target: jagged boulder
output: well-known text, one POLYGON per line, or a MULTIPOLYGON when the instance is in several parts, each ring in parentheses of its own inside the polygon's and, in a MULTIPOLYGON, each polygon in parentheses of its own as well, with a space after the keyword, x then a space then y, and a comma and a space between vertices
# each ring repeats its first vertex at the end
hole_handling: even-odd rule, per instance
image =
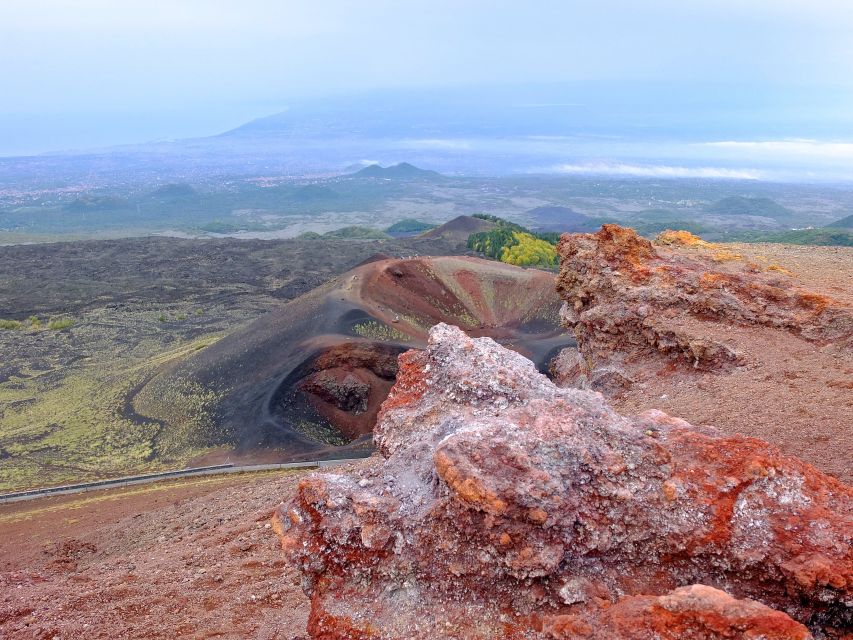
POLYGON ((804 640, 812 637, 807 628, 784 614, 752 600, 738 600, 722 591, 701 584, 679 588, 663 596, 628 596, 619 600, 615 605, 577 614, 555 616, 548 621, 544 630, 554 638, 600 640, 681 640, 695 638, 715 638, 760 640, 804 640))
POLYGON ((295 496, 277 509, 273 520, 287 558, 300 569, 312 606, 308 632, 315 639, 515 638, 702 639, 729 638, 801 639, 811 637, 806 627, 824 637, 841 636, 853 603, 853 491, 841 483, 755 439, 724 436, 655 411, 631 418, 613 412, 600 393, 557 387, 528 360, 487 338, 471 339, 460 330, 440 323, 431 330, 427 350, 402 354, 396 384, 381 410, 374 437, 384 460, 353 475, 316 473, 302 481, 295 496))
POLYGON ((598 232, 590 234, 564 234, 559 242, 560 270, 557 289, 564 301, 561 314, 564 326, 574 331, 581 356, 565 356, 554 364, 556 376, 563 384, 576 384, 606 391, 614 370, 627 382, 639 366, 648 376, 668 366, 683 366, 705 371, 725 371, 747 363, 747 356, 728 339, 731 326, 763 327, 790 332, 820 345, 835 341, 840 348, 853 348, 853 313, 833 299, 798 288, 780 272, 764 272, 726 249, 718 248, 686 232, 667 232, 661 235, 658 248, 631 229, 605 223, 598 232), (662 247, 690 247, 696 249, 689 254, 662 247))

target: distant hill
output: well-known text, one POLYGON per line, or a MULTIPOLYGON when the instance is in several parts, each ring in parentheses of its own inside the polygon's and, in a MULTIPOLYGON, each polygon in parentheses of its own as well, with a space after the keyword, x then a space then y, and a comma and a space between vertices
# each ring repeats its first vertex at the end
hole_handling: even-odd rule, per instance
POLYGON ((532 220, 531 226, 533 230, 555 232, 586 232, 596 230, 601 225, 601 221, 564 206, 549 205, 534 208, 526 212, 532 220))
POLYGON ((384 239, 389 237, 387 234, 377 229, 361 226, 349 226, 338 229, 323 234, 323 237, 329 238, 350 239, 366 240, 367 239, 384 239))
POLYGON ((453 219, 446 223, 421 235, 420 238, 427 238, 436 239, 441 238, 455 241, 465 243, 471 234, 491 230, 497 227, 495 222, 463 215, 453 219))
POLYGON ((402 237, 416 235, 435 228, 437 225, 414 219, 408 218, 395 223, 388 227, 385 232, 394 237, 402 237))
POLYGON ((672 211, 664 209, 649 209, 633 214, 627 224, 643 236, 654 236, 666 230, 685 230, 697 235, 706 233, 714 229, 693 218, 687 213, 672 211))
POLYGON ((443 179, 442 175, 435 171, 422 169, 406 162, 404 162, 387 167, 383 167, 377 164, 370 165, 352 174, 353 177, 364 178, 399 179, 417 179, 430 180, 443 179))
POLYGON ((776 218, 787 218, 792 216, 793 212, 769 198, 761 197, 729 196, 707 206, 705 210, 709 213, 720 215, 749 215, 776 218))
POLYGON ((833 228, 853 229, 853 214, 842 219, 836 221, 825 226, 833 228))

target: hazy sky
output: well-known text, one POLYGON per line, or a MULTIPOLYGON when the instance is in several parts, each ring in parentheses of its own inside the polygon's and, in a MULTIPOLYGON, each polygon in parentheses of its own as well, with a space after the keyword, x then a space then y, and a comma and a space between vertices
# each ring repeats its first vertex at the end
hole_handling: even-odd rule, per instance
MULTIPOLYGON (((820 95, 853 95, 853 4, 848 0, 427 0, 1 0, 0 13, 0 154, 210 134, 285 108, 293 100, 362 89, 586 80, 666 82, 675 91, 680 84, 739 83, 758 93, 785 88, 820 95)), ((815 118, 824 110, 853 108, 851 104, 816 104, 815 118)))

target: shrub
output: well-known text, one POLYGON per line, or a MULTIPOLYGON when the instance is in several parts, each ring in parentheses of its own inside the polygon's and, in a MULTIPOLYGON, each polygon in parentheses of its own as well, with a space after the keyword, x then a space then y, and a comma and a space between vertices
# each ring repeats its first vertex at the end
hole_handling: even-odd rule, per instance
POLYGON ((50 321, 48 325, 48 329, 53 330, 63 330, 71 327, 75 324, 73 319, 55 319, 50 321))
POLYGON ((31 328, 38 330, 42 328, 42 321, 36 316, 34 315, 29 317, 27 321, 30 325, 31 328))
POLYGON ((13 320, 0 319, 0 329, 13 330, 17 330, 22 328, 22 322, 13 320))

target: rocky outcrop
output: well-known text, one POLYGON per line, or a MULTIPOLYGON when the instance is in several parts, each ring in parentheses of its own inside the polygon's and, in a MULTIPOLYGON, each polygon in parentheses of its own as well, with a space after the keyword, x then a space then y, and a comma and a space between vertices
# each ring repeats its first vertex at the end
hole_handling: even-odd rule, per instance
POLYGON ((679 640, 694 638, 744 638, 768 640, 787 640, 812 638, 807 628, 784 614, 751 600, 738 600, 719 590, 701 584, 679 588, 663 596, 626 596, 613 605, 580 614, 558 615, 548 620, 544 630, 554 638, 581 638, 593 640, 679 640))
POLYGON ((564 234, 558 246, 561 262, 558 289, 564 301, 561 313, 564 325, 575 333, 579 351, 576 355, 568 354, 554 364, 554 372, 560 382, 609 391, 615 377, 621 389, 634 378, 637 363, 648 375, 672 366, 707 371, 725 371, 748 363, 749 356, 728 339, 731 326, 764 327, 790 332, 818 345, 833 342, 844 348, 853 347, 853 314, 831 298, 797 288, 781 271, 765 271, 727 249, 715 247, 686 232, 667 232, 659 238, 657 247, 631 230, 607 223, 595 234, 564 234), (693 251, 681 252, 663 247, 688 247, 693 251))
MULTIPOLYGON (((840 636, 850 620, 853 597, 853 490, 757 439, 723 436, 654 410, 633 418, 616 414, 598 392, 558 388, 528 360, 487 338, 471 339, 455 327, 439 324, 431 330, 427 350, 402 354, 396 384, 381 409, 374 437, 384 460, 357 475, 317 474, 302 481, 294 498, 277 509, 273 522, 288 560, 299 568, 312 608, 308 631, 314 639, 502 638, 527 639, 589 638, 628 639, 803 638, 840 636)), ((639 242, 636 255, 648 255, 649 247, 639 242)))
POLYGON ((397 368, 396 357, 402 349, 379 343, 363 341, 345 343, 329 347, 301 367, 309 372, 295 385, 297 393, 284 398, 291 401, 282 408, 292 415, 298 412, 300 400, 306 400, 317 415, 333 426, 345 440, 353 440, 363 435, 371 433, 380 406, 393 384, 397 368))

